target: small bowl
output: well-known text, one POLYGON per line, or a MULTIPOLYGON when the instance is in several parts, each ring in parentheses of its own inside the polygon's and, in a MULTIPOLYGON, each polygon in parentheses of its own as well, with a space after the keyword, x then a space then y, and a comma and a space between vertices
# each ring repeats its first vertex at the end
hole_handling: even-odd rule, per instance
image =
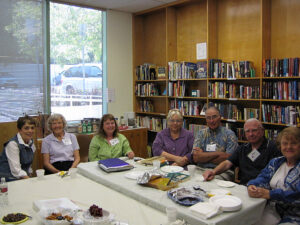
POLYGON ((84 225, 109 225, 110 223, 110 213, 107 211, 103 209, 102 210, 103 216, 101 217, 92 217, 89 212, 88 210, 83 213, 83 217, 84 225))

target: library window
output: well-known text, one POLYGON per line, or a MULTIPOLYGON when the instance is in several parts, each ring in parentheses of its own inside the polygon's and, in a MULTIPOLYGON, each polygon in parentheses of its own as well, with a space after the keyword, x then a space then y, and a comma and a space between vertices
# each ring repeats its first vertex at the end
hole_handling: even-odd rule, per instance
POLYGON ((51 112, 63 114, 67 120, 80 120, 84 118, 98 118, 102 116, 103 68, 102 64, 103 58, 102 44, 103 36, 103 16, 104 12, 97 10, 56 3, 50 3, 50 56, 51 106, 51 112))
POLYGON ((80 120, 84 118, 97 117, 102 117, 102 106, 103 80, 105 75, 103 71, 103 27, 105 12, 98 10, 50 2, 48 8, 45 0, 0 0, 0 7, 0 122, 14 121, 24 114, 35 115, 42 113, 61 113, 69 120, 80 120), (49 20, 48 23, 45 9, 49 10, 49 20), (47 46, 47 38, 50 44, 49 53, 47 46), (46 29, 49 21, 49 33, 46 29))
POLYGON ((46 104, 45 95, 46 86, 44 85, 46 80, 44 62, 45 58, 44 53, 44 49, 45 45, 43 33, 44 22, 43 17, 43 2, 30 0, 26 1, 18 0, 1 0, 0 3, 0 76, 0 122, 14 121, 24 114, 33 114, 44 113, 45 105, 46 104))

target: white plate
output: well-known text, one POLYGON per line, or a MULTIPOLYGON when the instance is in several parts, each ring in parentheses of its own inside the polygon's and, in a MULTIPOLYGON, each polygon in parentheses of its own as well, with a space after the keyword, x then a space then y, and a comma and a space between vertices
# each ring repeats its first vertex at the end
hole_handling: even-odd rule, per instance
POLYGON ((222 196, 226 195, 230 195, 231 194, 230 191, 223 189, 213 189, 209 191, 208 194, 210 196, 222 195, 222 196))
POLYGON ((110 218, 110 213, 106 210, 102 209, 103 215, 102 217, 91 217, 88 211, 85 211, 83 214, 83 218, 84 224, 95 225, 105 225, 109 224, 110 218))
POLYGON ((230 187, 234 187, 236 184, 233 182, 229 181, 225 181, 221 180, 222 181, 218 181, 217 184, 217 185, 221 187, 225 187, 229 188, 230 187))
POLYGON ((209 202, 216 204, 220 206, 221 206, 222 210, 225 211, 236 211, 242 208, 242 202, 240 198, 234 196, 226 195, 217 195, 212 197, 209 200, 209 202))
POLYGON ((162 168, 161 166, 161 171, 167 173, 175 173, 182 172, 184 170, 183 167, 177 166, 163 166, 162 168))
POLYGON ((133 171, 129 172, 124 175, 126 178, 136 180, 139 176, 143 175, 145 171, 133 171))

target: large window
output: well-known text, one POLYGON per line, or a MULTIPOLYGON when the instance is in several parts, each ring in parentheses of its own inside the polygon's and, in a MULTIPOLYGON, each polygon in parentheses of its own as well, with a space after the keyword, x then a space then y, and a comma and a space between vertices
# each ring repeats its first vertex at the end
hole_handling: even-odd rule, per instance
POLYGON ((80 120, 86 117, 96 117, 98 118, 102 116, 102 92, 103 70, 102 63, 103 55, 102 51, 103 29, 102 23, 103 17, 103 12, 97 10, 55 3, 50 3, 50 57, 51 65, 50 69, 51 79, 51 111, 64 114, 67 120, 80 120))
POLYGON ((44 59, 43 8, 43 2, 35 0, 1 0, 0 3, 0 122, 13 121, 24 114, 32 114, 43 113, 45 108, 45 85, 44 59))
POLYGON ((0 122, 14 121, 24 114, 35 115, 39 113, 47 113, 51 112, 62 113, 69 120, 79 120, 83 118, 102 117, 102 108, 103 58, 103 21, 105 12, 91 9, 55 3, 49 3, 50 25, 50 32, 46 32, 46 0, 0 0, 0 122), (47 40, 50 40, 50 52, 46 52, 47 40), (50 65, 46 64, 46 56, 50 56, 50 65), (50 68, 50 73, 47 78, 47 68, 50 68), (50 37, 46 38, 46 33, 50 33, 50 37), (50 93, 51 99, 46 98, 50 93))

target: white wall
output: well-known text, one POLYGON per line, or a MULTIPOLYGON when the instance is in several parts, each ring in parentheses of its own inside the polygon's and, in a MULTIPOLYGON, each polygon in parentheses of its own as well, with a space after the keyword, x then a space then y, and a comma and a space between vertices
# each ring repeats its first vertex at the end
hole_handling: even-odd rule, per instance
POLYGON ((133 109, 133 95, 132 91, 133 80, 132 57, 132 16, 130 13, 126 13, 109 10, 107 12, 107 88, 115 88, 115 102, 108 103, 108 112, 119 118, 126 112, 131 112, 133 109))

